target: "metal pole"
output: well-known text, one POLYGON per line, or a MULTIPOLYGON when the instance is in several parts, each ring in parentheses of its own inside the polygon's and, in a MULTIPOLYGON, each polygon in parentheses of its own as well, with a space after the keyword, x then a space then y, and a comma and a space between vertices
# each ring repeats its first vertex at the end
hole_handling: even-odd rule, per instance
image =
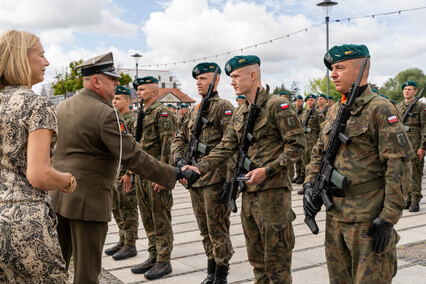
MULTIPOLYGON (((136 72, 135 79, 138 78, 138 64, 136 61, 136 72)), ((137 101, 136 107, 139 108, 139 104, 138 95, 136 93, 137 90, 135 90, 136 97, 137 101)), ((138 112, 140 111, 138 108, 138 112)))
MULTIPOLYGON (((326 21, 326 53, 329 49, 329 17, 327 16, 325 17, 326 21)), ((327 99, 330 94, 329 93, 330 86, 329 88, 329 71, 328 67, 326 72, 327 84, 327 99)))

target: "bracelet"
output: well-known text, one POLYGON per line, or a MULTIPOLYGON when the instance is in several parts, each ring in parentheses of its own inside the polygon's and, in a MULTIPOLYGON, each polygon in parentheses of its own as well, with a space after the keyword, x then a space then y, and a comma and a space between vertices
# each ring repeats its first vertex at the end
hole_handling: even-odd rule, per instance
POLYGON ((69 189, 74 185, 75 179, 73 175, 70 173, 68 171, 68 174, 70 174, 70 178, 69 183, 66 187, 63 188, 65 189, 69 189))

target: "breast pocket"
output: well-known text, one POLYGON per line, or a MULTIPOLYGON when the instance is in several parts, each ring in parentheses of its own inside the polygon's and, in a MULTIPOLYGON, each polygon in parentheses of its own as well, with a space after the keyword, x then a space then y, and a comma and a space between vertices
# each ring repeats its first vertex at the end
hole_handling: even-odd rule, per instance
POLYGON ((345 134, 351 139, 351 143, 347 146, 351 159, 361 159, 378 152, 377 151, 377 147, 375 147, 375 144, 368 132, 369 126, 369 122, 364 123, 351 125, 346 128, 345 134))
MULTIPOLYGON (((255 126, 254 127, 254 136, 256 140, 256 143, 260 144, 267 143, 272 134, 277 134, 269 124, 267 117, 263 117, 263 118, 256 122, 255 126)), ((277 138, 276 136, 274 139, 277 138)))

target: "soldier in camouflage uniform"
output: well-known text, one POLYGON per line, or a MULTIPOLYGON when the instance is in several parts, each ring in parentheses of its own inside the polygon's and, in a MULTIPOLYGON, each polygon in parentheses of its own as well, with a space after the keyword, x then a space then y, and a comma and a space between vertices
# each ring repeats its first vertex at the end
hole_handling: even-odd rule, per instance
MULTIPOLYGON (((410 178, 408 190, 405 197, 406 203, 406 208, 411 212, 415 212, 419 211, 419 203, 422 197, 421 189, 424 161, 424 157, 426 146, 426 104, 420 101, 418 101, 410 113, 405 123, 406 127, 405 128, 406 130, 414 151, 417 153, 412 160, 412 174, 410 178)), ((404 100, 397 105, 397 108, 401 116, 403 116, 411 103, 414 101, 414 97, 417 93, 417 83, 413 81, 407 81, 402 86, 404 100)))
POLYGON ((317 107, 316 111, 318 118, 318 122, 320 126, 325 120, 328 109, 328 103, 327 96, 326 96, 323 94, 319 94, 318 96, 317 107))
MULTIPOLYGON (((301 114, 301 121, 303 126, 307 118, 308 113, 313 107, 313 110, 308 120, 308 123, 305 129, 304 129, 307 142, 307 150, 303 157, 303 163, 305 167, 305 172, 303 178, 304 179, 306 175, 306 165, 309 165, 312 149, 316 142, 318 138, 320 130, 320 124, 317 112, 315 108, 315 102, 317 98, 315 94, 310 94, 305 97, 305 102, 308 108, 306 112, 301 114)), ((300 189, 297 193, 303 196, 304 192, 304 189, 300 189)), ((299 179, 299 184, 301 184, 300 181, 299 179)))
MULTIPOLYGON (((301 184, 304 182, 305 176, 305 168, 302 157, 298 159, 295 165, 296 165, 296 177, 291 181, 292 183, 301 184)), ((299 118, 301 121, 302 124, 304 122, 301 120, 302 116, 308 111, 303 106, 304 103, 303 98, 301 95, 297 95, 296 97, 295 95, 295 105, 296 113, 299 118)))
MULTIPOLYGON (((173 233, 171 223, 171 210, 173 203, 172 192, 169 190, 149 180, 141 178, 140 184, 137 188, 137 196, 142 220, 148 240, 148 247, 149 257, 146 261, 139 265, 131 267, 131 271, 136 274, 140 274, 144 273, 145 278, 150 279, 156 279, 172 272, 172 268, 170 262, 171 253, 173 248, 173 233)), ((141 143, 143 150, 163 163, 170 163, 171 153, 170 147, 172 143, 175 129, 175 122, 168 108, 162 104, 158 102, 157 97, 159 88, 157 79, 151 76, 135 79, 133 83, 139 97, 144 100, 144 109, 145 115, 143 121, 143 129, 141 143)))
MULTIPOLYGON (((202 284, 223 283, 219 281, 226 280, 226 273, 220 276, 220 272, 227 272, 230 259, 234 253, 229 233, 230 223, 230 208, 225 204, 221 203, 219 199, 222 187, 225 181, 226 173, 227 169, 225 163, 205 175, 196 183, 191 188, 190 193, 193 209, 201 235, 203 238, 203 246, 208 259, 207 266, 207 277, 202 284), (216 270, 219 276, 215 278, 216 270)), ((216 68, 219 68, 218 74, 210 101, 210 105, 207 111, 206 118, 211 122, 203 127, 199 138, 200 142, 206 144, 210 150, 220 142, 225 132, 231 118, 234 108, 229 101, 221 99, 217 92, 217 85, 220 79, 220 67, 215 63, 207 62, 196 65, 193 69, 192 75, 196 82, 198 91, 201 96, 205 96, 212 81, 216 68)), ((184 157, 191 135, 198 112, 198 107, 194 107, 188 114, 188 122, 182 127, 180 132, 175 138, 173 143, 174 155, 176 163, 184 157)))
POLYGON ((261 84, 260 60, 257 56, 249 55, 247 56, 237 56, 229 60, 225 66, 227 75, 232 78, 231 83, 237 95, 246 94, 246 102, 235 110, 229 126, 221 142, 195 167, 186 167, 200 172, 204 175, 221 165, 238 150, 250 106, 250 102, 254 102, 257 86, 261 89, 257 99, 257 104, 260 108, 260 113, 256 120, 253 133, 256 142, 247 150, 249 158, 254 164, 256 168, 245 175, 251 178, 246 182, 247 190, 242 193, 242 200, 241 217, 249 262, 253 267, 256 284, 270 283, 292 283, 291 270, 292 251, 295 239, 292 225, 295 215, 291 208, 291 193, 292 187, 286 169, 289 164, 297 161, 305 153, 306 143, 301 124, 293 107, 283 98, 269 94, 269 86, 263 88, 261 84))
POLYGON ((245 100, 246 99, 244 95, 239 95, 239 97, 238 95, 236 99, 237 103, 237 106, 239 106, 243 104, 245 100))
MULTIPOLYGON (((113 215, 119 228, 119 242, 112 247, 105 250, 105 254, 112 255, 113 260, 120 260, 129 258, 137 255, 136 245, 135 244, 138 237, 138 206, 136 194, 136 186, 131 183, 130 172, 122 168, 120 172, 119 178, 115 180, 113 190, 113 200, 112 209, 113 215)), ((123 116, 128 132, 134 136, 135 134, 136 118, 131 112, 129 108, 131 100, 131 92, 128 88, 121 86, 117 86, 116 93, 113 99, 113 105, 123 116)))
MULTIPOLYGON (((348 179, 348 186, 344 191, 338 188, 332 188, 330 196, 335 206, 326 216, 325 248, 330 283, 390 283, 397 269, 396 245, 400 237, 393 228, 401 216, 405 205, 403 193, 406 186, 403 182, 412 153, 412 149, 395 106, 391 102, 374 94, 368 86, 367 81, 370 63, 368 59, 366 70, 360 84, 360 95, 355 101, 351 115, 348 121, 345 133, 353 142, 349 145, 341 144, 334 163, 335 168, 348 179)), ((332 71, 331 76, 337 89, 342 95, 342 100, 331 107, 320 136, 312 152, 311 162, 307 167, 308 176, 306 177, 304 201, 304 209, 307 216, 315 217, 321 206, 313 203, 311 197, 312 189, 331 130, 340 105, 345 102, 352 82, 356 81, 361 64, 365 56, 370 56, 367 47, 363 45, 343 45, 331 48, 324 57, 324 64, 332 71)))
POLYGON ((178 107, 179 111, 179 114, 177 118, 177 122, 176 125, 177 125, 176 129, 175 136, 180 132, 180 130, 184 124, 187 124, 189 115, 188 116, 188 111, 183 111, 188 109, 188 106, 185 104, 183 104, 178 107), (181 112, 180 109, 183 109, 181 112))

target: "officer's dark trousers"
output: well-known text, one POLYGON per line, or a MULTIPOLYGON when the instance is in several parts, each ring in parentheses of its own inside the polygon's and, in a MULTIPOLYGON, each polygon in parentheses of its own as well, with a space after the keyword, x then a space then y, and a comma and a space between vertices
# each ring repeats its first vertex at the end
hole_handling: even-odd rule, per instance
POLYGON ((82 283, 86 284, 95 283, 99 283, 98 279, 101 269, 101 262, 102 252, 108 228, 108 222, 102 222, 86 221, 69 219, 57 214, 58 218, 58 224, 57 228, 58 232, 59 240, 63 256, 66 262, 68 269, 71 257, 73 254, 74 274, 74 283, 82 283))

